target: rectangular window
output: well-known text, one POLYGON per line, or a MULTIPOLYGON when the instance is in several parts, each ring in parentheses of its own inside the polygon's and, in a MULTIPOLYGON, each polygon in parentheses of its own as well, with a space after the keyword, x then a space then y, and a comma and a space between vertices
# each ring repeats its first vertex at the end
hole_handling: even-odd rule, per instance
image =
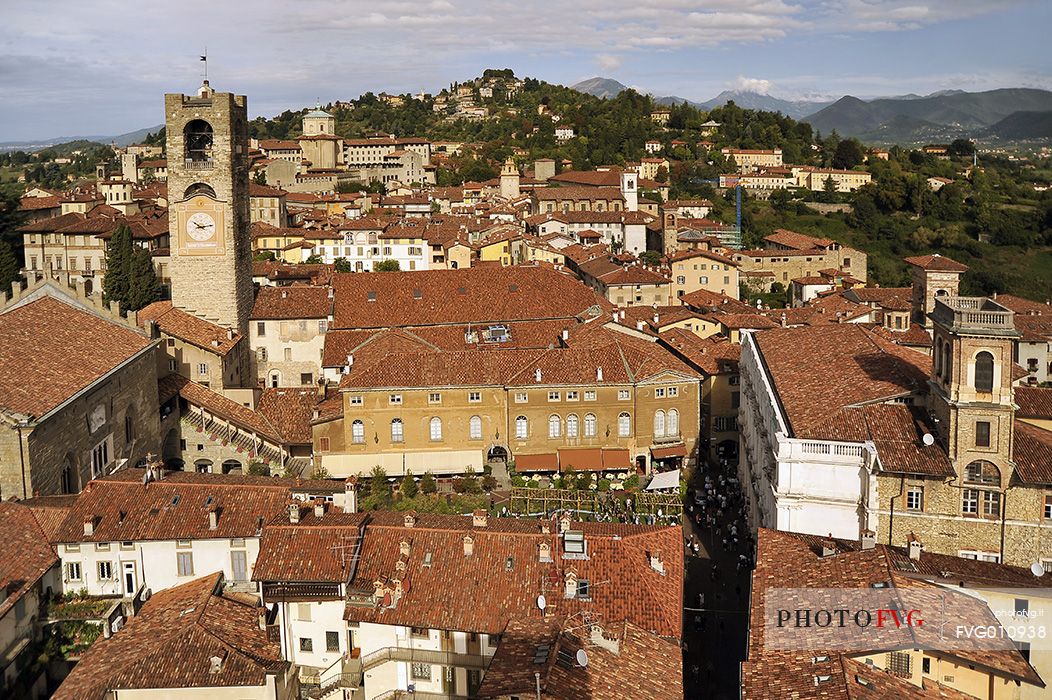
POLYGON ((618 390, 618 400, 630 400, 630 391, 622 389, 623 390, 618 390))
POLYGON ((66 565, 66 578, 71 581, 82 581, 81 566, 80 562, 68 562, 66 565))
POLYGON ((363 405, 363 397, 360 395, 352 395, 349 400, 351 405, 363 405))
POLYGON ((1017 617, 1027 617, 1029 613, 1029 603, 1028 599, 1022 598, 1014 598, 1014 615, 1017 617))
POLYGON ((566 401, 579 401, 579 393, 576 391, 567 391, 566 396, 566 401))
POLYGON ((586 390, 584 393, 584 401, 597 401, 597 392, 593 390, 586 390))
POLYGON ((330 450, 330 437, 319 437, 319 451, 326 452, 330 450))
POLYGON ((412 627, 411 630, 411 634, 412 636, 425 638, 429 637, 429 632, 428 628, 412 627))
POLYGON ((322 334, 326 333, 327 329, 327 319, 323 319, 318 321, 318 334, 322 334))
POLYGON ((301 386, 309 386, 313 385, 313 373, 301 373, 300 376, 301 386))
POLYGON ((991 443, 991 424, 987 421, 977 421, 975 431, 975 443, 977 447, 989 447, 991 443))
POLYGON ((431 681, 431 664, 416 662, 412 662, 412 669, 411 673, 414 680, 422 680, 431 681))
POLYGON ((555 402, 560 401, 561 393, 557 391, 550 391, 548 394, 548 402, 555 402))
POLYGON ((340 636, 339 632, 333 631, 328 631, 325 633, 326 643, 326 651, 332 653, 338 653, 340 650, 339 639, 340 641, 340 636))
POLYGON ((441 404, 441 393, 437 392, 432 392, 428 394, 428 404, 441 404))
POLYGON ((903 652, 890 652, 887 656, 887 671, 891 674, 903 678, 909 678, 911 675, 911 657, 909 653, 903 652))
POLYGON ((655 389, 655 397, 658 398, 664 398, 665 396, 665 389, 663 388, 659 388, 655 389))
POLYGON ((103 581, 108 581, 113 579, 113 571, 112 562, 106 561, 100 561, 97 563, 98 575, 98 580, 103 581))
POLYGON ((287 347, 283 349, 283 353, 284 361, 288 362, 292 361, 292 347, 287 347))
POLYGON ((978 515, 979 503, 979 491, 975 489, 965 489, 962 493, 962 511, 964 515, 978 515))
POLYGON ((580 599, 590 599, 590 585, 588 580, 579 579, 577 589, 577 597, 580 599))
POLYGON ((309 653, 313 652, 313 642, 312 638, 306 637, 300 637, 299 640, 299 648, 300 652, 305 652, 309 653))
POLYGON ((998 517, 1000 514, 1000 509, 1001 493, 993 491, 983 491, 983 513, 984 517, 998 517))
POLYGON ((265 337, 266 333, 265 331, 266 327, 266 323, 263 321, 258 321, 256 325, 257 335, 259 337, 265 337))
POLYGON ((198 374, 203 376, 208 374, 208 365, 205 363, 199 363, 198 368, 198 374))
POLYGON ((481 396, 481 392, 477 391, 469 391, 468 394, 468 399, 469 403, 481 403, 482 398, 481 396))
POLYGON ((99 542, 95 544, 95 551, 110 551, 110 542, 99 542))
POLYGON ((668 397, 673 398, 678 396, 678 387, 669 387, 667 390, 668 397))
POLYGON ((402 394, 389 394, 389 404, 394 405, 398 405, 402 404, 402 394))
POLYGON ((120 549, 125 550, 134 550, 134 542, 130 541, 122 541, 120 544, 120 549))
POLYGON ((515 395, 515 403, 524 403, 528 402, 528 392, 517 392, 515 395))
POLYGON ((906 506, 907 510, 916 511, 923 511, 923 487, 912 487, 907 491, 906 498, 906 506))
POLYGON ((177 363, 175 359, 169 359, 168 362, 168 367, 170 372, 173 372, 177 371, 177 363))
POLYGON ((192 576, 194 572, 192 554, 191 552, 177 552, 177 572, 178 576, 192 576))
POLYGON ((1052 495, 1045 495, 1044 500, 1043 517, 1046 519, 1052 519, 1052 495))

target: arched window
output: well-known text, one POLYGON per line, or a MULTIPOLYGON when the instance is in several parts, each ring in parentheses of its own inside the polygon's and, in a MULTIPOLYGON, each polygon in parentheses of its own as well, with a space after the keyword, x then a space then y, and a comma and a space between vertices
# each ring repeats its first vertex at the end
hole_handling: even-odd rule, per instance
POLYGON ((222 474, 241 473, 242 469, 242 465, 240 461, 236 460, 227 460, 222 463, 222 474))
POLYGON ((631 416, 626 412, 622 412, 618 417, 618 433, 619 437, 628 437, 631 433, 631 416))
POLYGON ((524 416, 519 415, 515 420, 515 437, 520 440, 525 440, 528 435, 528 419, 524 416))
POLYGON ((664 410, 658 410, 654 416, 654 430, 653 428, 654 437, 664 437, 666 430, 666 416, 664 410))
POLYGON ((597 420, 594 414, 588 413, 584 419, 584 437, 595 437, 597 430, 597 420))
POLYGON ((210 161, 212 156, 213 134, 213 128, 208 122, 201 119, 195 119, 188 122, 184 128, 184 141, 185 157, 186 161, 201 162, 210 161))
POLYGON ((992 354, 986 351, 982 351, 975 356, 975 373, 974 386, 976 391, 988 393, 992 392, 994 379, 994 359, 992 354))
POLYGON ((396 418, 391 421, 391 441, 394 442, 399 443, 404 441, 403 423, 401 419, 396 418))
POLYGON ((559 438, 561 435, 561 419, 558 415, 552 414, 549 418, 549 438, 559 438))
POLYGON ((214 189, 210 185, 203 183, 194 183, 187 188, 184 192, 184 198, 189 198, 196 195, 205 195, 214 199, 216 196, 214 189))
POLYGON ((975 484, 999 486, 1001 481, 999 469, 992 463, 984 460, 980 460, 971 463, 966 467, 964 481, 968 484, 975 484))
POLYGON ((666 428, 666 434, 669 436, 679 436, 679 415, 678 410, 672 409, 668 412, 666 428))
POLYGON ((365 442, 364 431, 364 424, 362 420, 354 420, 352 424, 352 442, 355 444, 362 444, 365 442))
POLYGON ((213 462, 210 460, 204 459, 200 459, 194 462, 195 472, 202 473, 211 473, 212 469, 213 462))
POLYGON ((568 414, 566 421, 566 433, 567 437, 572 438, 578 437, 579 431, 579 417, 575 414, 568 414))
POLYGON ((378 241, 378 236, 375 232, 368 233, 368 243, 371 245, 376 245, 378 241))
POLYGON ((471 417, 469 421, 469 439, 478 440, 482 439, 482 421, 481 417, 476 415, 471 417))
POLYGON ((442 440, 442 423, 441 419, 437 417, 430 418, 429 426, 430 438, 433 441, 438 441, 442 440))

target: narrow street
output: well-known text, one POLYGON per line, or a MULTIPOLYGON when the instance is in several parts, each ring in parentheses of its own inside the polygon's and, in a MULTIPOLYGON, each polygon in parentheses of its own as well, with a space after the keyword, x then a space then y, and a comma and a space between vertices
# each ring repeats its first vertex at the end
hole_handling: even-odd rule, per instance
POLYGON ((748 537, 744 518, 739 516, 740 506, 737 485, 729 479, 734 473, 733 465, 722 468, 718 464, 699 467, 688 492, 683 524, 687 547, 684 605, 684 637, 686 648, 684 659, 684 679, 685 697, 718 700, 738 699, 740 662, 745 658, 748 621, 749 590, 754 544, 748 537), (702 504, 695 501, 697 492, 701 494, 702 504), (697 546, 695 556, 690 542, 697 546), (733 533, 737 529, 737 544, 733 533))

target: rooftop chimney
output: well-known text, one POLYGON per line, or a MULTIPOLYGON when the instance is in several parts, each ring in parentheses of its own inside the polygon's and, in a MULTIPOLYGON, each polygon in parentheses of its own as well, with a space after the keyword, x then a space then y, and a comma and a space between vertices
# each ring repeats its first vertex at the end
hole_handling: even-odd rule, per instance
POLYGON ((213 505, 209 508, 208 512, 209 530, 216 530, 218 526, 218 511, 217 506, 213 505))
POLYGON ((645 324, 646 323, 642 320, 637 320, 636 325, 636 329, 639 331, 643 331, 645 324))
POLYGON ((227 338, 228 340, 232 340, 234 336, 234 332, 233 329, 229 328, 227 330, 227 338))
POLYGON ((292 524, 296 524, 300 522, 300 517, 301 515, 299 502, 293 502, 289 503, 288 507, 289 515, 289 522, 292 524))
POLYGON ((323 518, 325 511, 325 504, 324 500, 320 499, 316 499, 313 506, 314 514, 315 518, 323 518))
POLYGON ((549 520, 542 520, 540 525, 541 533, 544 534, 550 534, 551 530, 551 526, 549 520))
POLYGON ((559 520, 559 532, 564 533, 568 531, 570 527, 572 521, 571 517, 569 513, 564 512, 560 515, 559 520))
POLYGON ((463 539, 463 544, 464 556, 472 556, 473 554, 474 541, 470 534, 466 534, 463 539))
POLYGON ((488 515, 486 511, 481 509, 473 511, 472 518, 472 523, 473 527, 487 527, 487 523, 488 515))
POLYGON ((417 518, 415 511, 409 511, 404 514, 404 527, 409 528, 414 528, 417 518))
POLYGON ((836 546, 831 533, 830 533, 827 538, 823 539, 821 545, 822 543, 821 557, 827 557, 837 554, 836 546))
POLYGON ((93 535, 94 533, 95 522, 98 516, 90 516, 85 519, 83 525, 83 529, 84 535, 89 536, 93 535))
POLYGON ((564 596, 568 599, 575 598, 577 594, 578 577, 576 572, 572 567, 564 573, 564 596))
POLYGON ((599 625, 592 625, 590 629, 590 640, 593 645, 600 647, 616 655, 619 655, 619 644, 620 640, 616 637, 608 637, 599 625))
POLYGON ((657 572, 663 575, 666 573, 660 551, 654 550, 649 553, 649 562, 652 569, 657 572))
POLYGON ((872 550, 875 546, 875 532, 869 530, 865 530, 861 532, 860 545, 862 550, 872 550))
POLYGON ((599 382, 603 381, 603 369, 601 366, 596 368, 596 381, 600 381, 599 382))
POLYGON ((564 328, 562 331, 561 336, 563 341, 567 341, 569 337, 569 330, 564 328))
POLYGON ((542 372, 540 368, 536 368, 538 369, 535 369, 535 382, 539 384, 542 380, 542 372))
POLYGON ((358 478, 355 474, 346 479, 345 483, 344 502, 343 509, 345 513, 358 513, 358 490, 357 492, 358 478))
POLYGON ((910 532, 907 538, 907 542, 910 560, 918 560, 921 558, 922 546, 922 542, 917 538, 913 532, 910 532))
POLYGON ((551 552, 551 545, 546 541, 542 541, 539 545, 539 562, 548 563, 552 561, 551 552))
POLYGON ((288 295, 287 291, 283 289, 281 292, 281 297, 282 299, 286 299, 288 295))
POLYGON ((407 539, 403 538, 400 541, 400 556, 409 556, 411 548, 410 542, 407 539))
POLYGON ((224 658, 220 656, 212 656, 210 659, 210 674, 219 674, 222 670, 224 658))

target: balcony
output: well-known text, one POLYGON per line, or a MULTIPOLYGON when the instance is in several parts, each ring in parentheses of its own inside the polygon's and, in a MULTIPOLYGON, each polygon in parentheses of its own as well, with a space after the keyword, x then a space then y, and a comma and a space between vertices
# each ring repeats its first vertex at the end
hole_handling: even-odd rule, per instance
POLYGON ((365 655, 361 660, 361 668, 363 672, 388 662, 393 661, 412 663, 421 663, 470 669, 486 669, 491 658, 482 655, 458 653, 454 652, 402 647, 386 647, 365 655))
POLYGON ((360 649, 356 648, 341 657, 328 668, 320 671, 316 675, 301 673, 300 679, 303 683, 318 686, 307 691, 307 697, 312 698, 325 698, 334 694, 339 688, 357 688, 361 685, 363 671, 360 656, 360 649))
POLYGON ((210 159, 201 160, 197 159, 184 159, 184 170, 200 171, 211 170, 214 168, 214 161, 210 159))
POLYGON ((935 306, 930 316, 932 320, 953 331, 1008 337, 1020 336, 1014 327, 1014 313, 990 298, 982 297, 943 297, 935 300, 935 306))

